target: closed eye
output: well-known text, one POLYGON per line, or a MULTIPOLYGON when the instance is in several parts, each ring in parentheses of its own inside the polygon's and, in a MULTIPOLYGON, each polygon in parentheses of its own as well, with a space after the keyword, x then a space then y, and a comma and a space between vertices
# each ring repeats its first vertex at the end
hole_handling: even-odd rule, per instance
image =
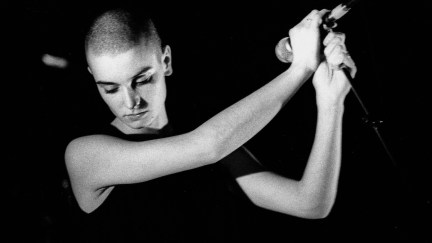
POLYGON ((114 87, 116 88, 112 88, 108 89, 104 88, 105 93, 108 94, 112 94, 117 92, 118 91, 118 87, 114 87))
POLYGON ((118 90, 119 85, 117 83, 105 81, 96 81, 97 85, 104 90, 105 93, 108 94, 116 93, 118 90))
POLYGON ((135 84, 137 86, 141 86, 152 82, 153 80, 153 76, 141 76, 136 79, 135 84))

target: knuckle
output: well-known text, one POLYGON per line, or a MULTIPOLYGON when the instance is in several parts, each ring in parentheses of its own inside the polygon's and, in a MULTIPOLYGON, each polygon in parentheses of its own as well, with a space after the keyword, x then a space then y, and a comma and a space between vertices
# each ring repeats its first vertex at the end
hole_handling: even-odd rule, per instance
POLYGON ((330 32, 325 38, 323 44, 327 46, 328 45, 334 41, 335 35, 333 32, 330 32))
POLYGON ((329 56, 330 52, 330 47, 329 49, 328 47, 324 49, 324 52, 325 56, 329 56))
POLYGON ((334 36, 338 38, 343 42, 344 42, 346 38, 346 34, 341 32, 334 32, 334 36))
POLYGON ((339 36, 340 39, 341 37, 342 42, 345 42, 346 38, 346 34, 344 33, 340 33, 339 36))
POLYGON ((334 32, 330 32, 327 36, 327 37, 329 40, 334 38, 335 34, 334 32))
POLYGON ((336 49, 336 47, 341 48, 344 46, 344 43, 343 43, 341 38, 337 37, 333 38, 331 42, 328 44, 334 46, 336 49))
POLYGON ((300 23, 290 29, 288 32, 289 35, 291 36, 296 34, 300 32, 304 25, 305 24, 300 23))
POLYGON ((295 34, 296 30, 295 28, 297 27, 295 27, 291 28, 288 32, 289 36, 291 36, 295 34))
POLYGON ((332 32, 330 35, 330 39, 333 41, 337 39, 338 37, 336 33, 332 32))

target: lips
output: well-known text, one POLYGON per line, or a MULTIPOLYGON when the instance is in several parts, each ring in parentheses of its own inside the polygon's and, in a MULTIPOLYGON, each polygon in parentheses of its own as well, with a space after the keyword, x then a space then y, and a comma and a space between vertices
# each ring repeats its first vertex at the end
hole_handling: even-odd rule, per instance
POLYGON ((148 111, 142 111, 144 112, 140 112, 132 114, 125 115, 126 118, 132 121, 136 121, 141 119, 147 112, 148 111))

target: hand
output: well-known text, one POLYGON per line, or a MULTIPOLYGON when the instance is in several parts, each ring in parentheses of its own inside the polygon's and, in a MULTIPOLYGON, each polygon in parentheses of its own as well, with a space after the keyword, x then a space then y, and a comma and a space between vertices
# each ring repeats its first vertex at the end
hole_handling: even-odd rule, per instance
POLYGON ((303 20, 289 31, 290 40, 293 53, 293 65, 299 65, 308 69, 313 72, 317 69, 318 65, 320 62, 320 50, 321 46, 320 41, 320 32, 319 27, 321 24, 323 15, 330 11, 325 9, 320 11, 314 10, 307 15, 303 20))
POLYGON ((347 78, 341 68, 344 66, 348 67, 351 77, 355 77, 357 69, 354 62, 346 50, 345 41, 345 35, 341 33, 330 32, 323 41, 325 48, 324 50, 325 60, 321 62, 314 75, 313 80, 313 84, 315 88, 317 97, 317 103, 319 107, 321 106, 330 107, 328 106, 342 105, 345 98, 349 91, 351 86, 347 78))

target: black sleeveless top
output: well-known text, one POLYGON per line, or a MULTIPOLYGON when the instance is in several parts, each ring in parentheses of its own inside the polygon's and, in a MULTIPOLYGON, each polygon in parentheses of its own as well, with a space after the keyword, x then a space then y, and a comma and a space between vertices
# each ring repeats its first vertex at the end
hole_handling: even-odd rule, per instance
MULTIPOLYGON (((116 185, 102 205, 91 213, 85 216, 86 241, 92 242, 228 242, 242 240, 249 229, 247 225, 247 217, 251 215, 250 211, 254 207, 236 183, 235 178, 244 175, 264 170, 257 163, 249 159, 245 159, 248 155, 243 149, 239 149, 218 163, 136 184, 116 185)), ((143 141, 173 135, 172 129, 168 126, 158 135, 125 135, 110 125, 104 133, 110 135, 132 141, 143 141)))

